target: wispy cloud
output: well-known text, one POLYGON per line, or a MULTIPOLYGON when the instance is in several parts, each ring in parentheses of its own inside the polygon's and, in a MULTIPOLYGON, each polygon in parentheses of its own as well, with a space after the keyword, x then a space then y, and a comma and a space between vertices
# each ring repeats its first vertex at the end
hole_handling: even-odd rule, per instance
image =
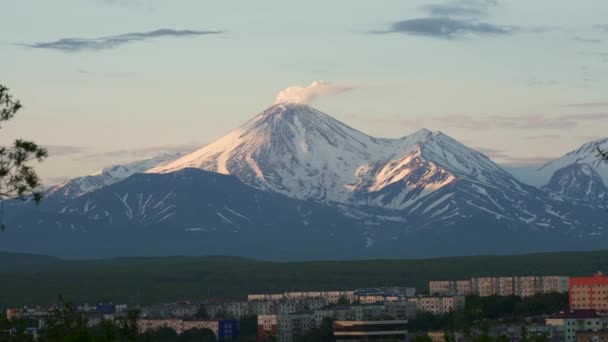
POLYGON ((83 153, 86 149, 87 148, 81 146, 65 145, 47 145, 43 147, 46 148, 48 152, 50 157, 56 157, 83 153))
POLYGON ((446 39, 451 39, 460 38, 468 36, 495 35, 508 35, 513 33, 513 28, 468 20, 445 18, 438 18, 433 17, 429 18, 418 18, 405 20, 393 23, 389 30, 377 33, 400 33, 446 39))
POLYGON ((561 116, 560 118, 564 120, 568 120, 589 121, 604 120, 608 120, 608 112, 604 112, 606 113, 586 113, 570 114, 561 116))
MULTIPOLYGON (((479 130, 508 129, 524 131, 543 129, 554 130, 561 130, 573 128, 584 122, 596 121, 601 122, 608 120, 608 113, 581 113, 558 115, 528 114, 518 115, 491 114, 483 116, 463 114, 454 114, 435 116, 420 116, 404 118, 389 118, 360 116, 352 114, 347 117, 360 121, 364 121, 370 123, 390 125, 398 125, 408 127, 420 127, 424 126, 450 128, 455 128, 469 130, 479 130)), ((557 136, 549 133, 548 135, 541 136, 537 136, 537 139, 549 139, 557 136)))
POLYGON ((446 17, 452 17, 475 18, 486 16, 490 8, 499 5, 496 0, 462 0, 458 1, 454 1, 442 3, 430 4, 424 5, 420 8, 431 16, 446 17))
POLYGON ((23 44, 29 48, 58 50, 66 52, 96 51, 114 48, 123 45, 134 42, 144 41, 150 39, 168 37, 174 38, 192 36, 216 35, 224 32, 217 30, 209 30, 205 31, 189 30, 159 29, 153 31, 143 32, 127 33, 118 35, 95 38, 62 38, 54 41, 33 43, 34 44, 23 44))
POLYGON ((608 107, 608 101, 593 101, 591 102, 586 102, 572 103, 564 104, 563 107, 587 108, 600 107, 608 107))
POLYGON ((546 134, 542 135, 537 135, 525 137, 524 139, 529 140, 534 140, 532 141, 539 140, 556 140, 562 138, 562 135, 556 134, 546 134))
POLYGON ((108 161, 108 163, 115 160, 144 158, 153 157, 164 154, 183 153, 189 153, 205 145, 206 144, 183 144, 185 145, 163 146, 154 146, 138 148, 114 150, 94 153, 84 154, 79 157, 79 160, 92 161, 94 160, 99 161, 108 161))
POLYGON ((602 41, 601 39, 595 38, 589 38, 577 36, 576 36, 571 39, 574 41, 575 41, 583 43, 590 43, 594 44, 601 43, 602 41))
POLYGON ((434 118, 434 120, 440 124, 450 127, 470 129, 485 129, 498 128, 502 129, 506 128, 511 129, 525 130, 544 129, 564 129, 573 127, 577 124, 575 120, 571 118, 537 114, 529 114, 527 115, 489 115, 481 117, 466 115, 448 115, 434 118))
POLYGON ((356 89, 357 87, 353 85, 339 84, 322 81, 315 81, 307 86, 293 85, 279 92, 276 97, 275 103, 299 103, 310 104, 316 99, 323 96, 337 95, 356 89))
POLYGON ((539 165, 543 165, 552 160, 556 159, 556 157, 537 156, 527 157, 517 157, 509 155, 506 151, 499 149, 480 147, 474 147, 474 149, 489 157, 491 159, 503 165, 510 166, 524 166, 539 165))

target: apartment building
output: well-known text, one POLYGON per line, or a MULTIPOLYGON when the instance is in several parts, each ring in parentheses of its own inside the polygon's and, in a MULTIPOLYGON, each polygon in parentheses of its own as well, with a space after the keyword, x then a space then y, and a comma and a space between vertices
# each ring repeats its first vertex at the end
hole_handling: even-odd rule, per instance
POLYGON ((453 311, 457 311, 464 310, 465 306, 465 297, 460 295, 450 296, 445 296, 441 295, 439 296, 421 296, 410 298, 409 297, 408 301, 416 303, 417 307, 417 311, 428 312, 437 315, 441 315, 446 314, 453 311))
POLYGON ((429 282, 429 291, 431 295, 435 294, 448 295, 475 295, 484 297, 493 295, 504 296, 509 296, 514 295, 523 297, 527 297, 542 293, 566 293, 568 290, 569 278, 564 276, 522 276, 518 277, 479 277, 468 280, 432 281, 429 282))
POLYGON ((570 309, 592 309, 600 311, 608 311, 608 277, 603 275, 600 271, 592 277, 571 277, 569 284, 570 289, 569 293, 570 309))
MULTIPOLYGON (((311 329, 318 328, 326 318, 342 321, 377 321, 389 317, 396 319, 405 319, 415 317, 415 303, 404 301, 399 303, 393 302, 388 305, 383 304, 361 305, 354 305, 337 307, 319 310, 312 310, 286 314, 276 315, 277 326, 275 335, 278 341, 283 342, 292 342, 311 329)), ((262 317, 258 316, 258 337, 261 333, 264 337, 272 336, 274 317, 270 316, 266 316, 262 317)))
POLYGON ((272 301, 293 300, 316 299, 321 299, 328 303, 338 303, 341 298, 344 298, 351 303, 354 299, 354 291, 306 291, 308 292, 300 291, 296 291, 294 292, 289 292, 269 294, 251 294, 247 296, 247 301, 251 302, 256 301, 272 301))
POLYGON ((278 336, 278 315, 257 315, 257 337, 258 341, 264 341, 270 339, 271 336, 278 336))
POLYGON ((230 340, 236 340, 238 337, 238 321, 234 320, 186 320, 172 318, 168 319, 139 319, 137 323, 139 332, 143 333, 147 331, 152 331, 157 330, 160 328, 169 328, 180 334, 188 330, 195 329, 207 329, 211 330, 219 341, 230 340))

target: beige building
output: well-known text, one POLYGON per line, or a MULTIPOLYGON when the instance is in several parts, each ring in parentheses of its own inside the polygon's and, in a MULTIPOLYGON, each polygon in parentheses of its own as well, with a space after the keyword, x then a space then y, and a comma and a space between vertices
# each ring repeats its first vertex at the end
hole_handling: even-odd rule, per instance
POLYGON ((496 294, 499 296, 511 296, 515 294, 515 278, 513 277, 498 277, 500 278, 496 278, 496 294))
POLYGON ((542 278, 543 284, 543 293, 567 293, 569 290, 569 277, 563 276, 546 276, 542 278))
POLYGON ((417 307, 417 311, 428 312, 436 315, 440 315, 448 313, 453 311, 457 311, 464 310, 465 304, 465 297, 460 295, 450 296, 442 296, 421 296, 409 298, 408 301, 416 303, 417 307))

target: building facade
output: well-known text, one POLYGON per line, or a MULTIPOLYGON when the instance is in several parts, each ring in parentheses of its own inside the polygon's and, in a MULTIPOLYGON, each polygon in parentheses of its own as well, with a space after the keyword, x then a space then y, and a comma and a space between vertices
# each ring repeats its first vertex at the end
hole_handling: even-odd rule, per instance
POLYGON ((601 273, 598 273, 591 277, 571 277, 569 284, 570 289, 569 293, 570 309, 591 309, 601 311, 608 311, 608 278, 601 273))

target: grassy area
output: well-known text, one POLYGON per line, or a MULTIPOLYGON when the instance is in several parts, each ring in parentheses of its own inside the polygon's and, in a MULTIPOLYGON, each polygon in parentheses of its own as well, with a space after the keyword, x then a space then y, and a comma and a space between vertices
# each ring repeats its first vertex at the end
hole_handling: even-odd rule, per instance
POLYGON ((585 275, 608 270, 608 251, 534 254, 510 256, 482 256, 427 259, 300 262, 271 262, 231 257, 176 257, 154 258, 125 258, 94 260, 65 260, 49 257, 4 253, 0 253, 0 308, 19 305, 45 304, 54 302, 59 294, 72 301, 79 302, 111 301, 141 304, 179 300, 200 300, 210 298, 242 298, 249 293, 302 290, 339 289, 353 289, 357 287, 384 286, 415 286, 421 291, 426 291, 429 279, 463 279, 475 276, 510 275, 585 275))

